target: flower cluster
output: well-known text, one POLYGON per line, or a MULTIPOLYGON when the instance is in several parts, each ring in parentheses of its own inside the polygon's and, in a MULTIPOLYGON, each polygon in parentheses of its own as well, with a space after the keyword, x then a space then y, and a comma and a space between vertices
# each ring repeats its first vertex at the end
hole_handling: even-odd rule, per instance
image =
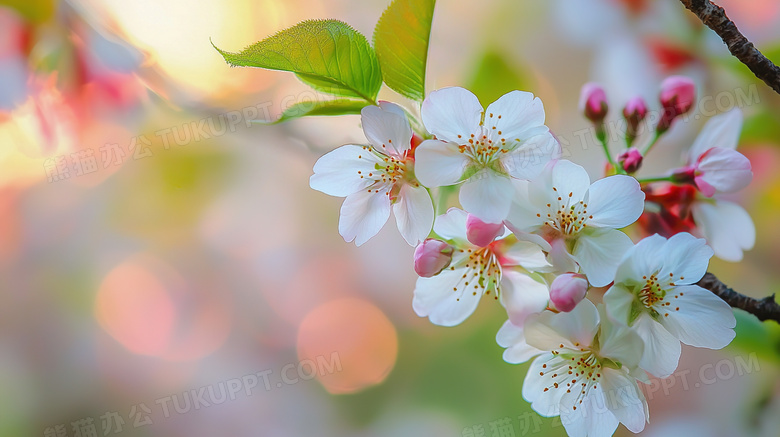
POLYGON ((316 161, 311 187, 333 196, 345 196, 338 230, 345 240, 361 245, 380 230, 393 210, 400 233, 414 249, 414 268, 419 276, 411 303, 415 312, 438 326, 456 326, 470 316, 484 298, 500 302, 508 318, 495 337, 509 363, 532 361, 522 389, 524 398, 543 416, 559 416, 571 436, 610 436, 620 423, 633 432, 642 431, 650 413, 638 384, 652 375, 664 378, 676 371, 682 344, 713 349, 724 348, 734 337, 735 319, 728 304, 696 284, 705 273, 712 255, 736 261, 754 240, 753 226, 744 209, 717 196, 744 188, 752 177, 749 160, 735 150, 742 119, 738 109, 712 118, 691 147, 685 164, 658 178, 638 179, 634 175, 657 140, 691 109, 695 95, 692 81, 674 76, 662 84, 660 120, 649 135, 642 135, 649 108, 641 98, 630 99, 621 113, 626 120, 625 150, 613 157, 602 126, 608 111, 604 89, 592 83, 584 86, 581 101, 583 113, 595 126, 608 158, 606 176, 593 182, 585 168, 561 158, 560 146, 546 125, 543 103, 529 92, 511 91, 484 109, 472 93, 462 88, 446 88, 430 93, 421 106, 421 122, 409 123, 410 113, 387 101, 362 109, 362 123, 369 145, 344 145, 316 161), (635 243, 627 231, 635 222, 634 230, 649 235, 635 243), (648 136, 643 148, 633 144, 648 136))

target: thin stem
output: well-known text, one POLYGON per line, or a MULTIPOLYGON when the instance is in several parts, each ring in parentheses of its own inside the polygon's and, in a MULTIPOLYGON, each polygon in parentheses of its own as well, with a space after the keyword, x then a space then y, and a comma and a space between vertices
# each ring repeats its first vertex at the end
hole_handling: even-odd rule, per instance
POLYGON ((624 173, 622 168, 615 162, 610 152, 606 139, 606 133, 597 131, 596 136, 597 139, 601 144, 604 150, 604 152, 611 166, 613 166, 619 173, 624 173))
POLYGON ((640 184, 643 184, 657 182, 672 182, 672 180, 671 176, 659 176, 661 177, 656 177, 637 179, 640 184))
POLYGON ((654 133, 652 138, 649 143, 645 146, 645 150, 642 152, 642 156, 646 156, 655 145, 662 134, 663 133, 660 133, 656 130, 654 133))

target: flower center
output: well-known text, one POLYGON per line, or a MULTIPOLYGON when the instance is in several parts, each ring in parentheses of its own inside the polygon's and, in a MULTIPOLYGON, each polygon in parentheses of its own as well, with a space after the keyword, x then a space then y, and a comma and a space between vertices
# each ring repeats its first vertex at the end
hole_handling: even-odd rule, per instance
MULTIPOLYGON (((503 137, 498 141, 494 141, 489 135, 482 133, 481 135, 471 134, 467 141, 463 144, 459 145, 459 152, 466 155, 474 162, 483 166, 489 166, 497 160, 500 154, 504 154, 510 152, 506 146, 506 141, 503 137)), ((458 135, 459 139, 463 140, 463 135, 458 135)), ((502 133, 499 130, 499 135, 502 133)))
MULTIPOLYGON (((679 307, 675 306, 673 308, 671 299, 667 299, 668 294, 672 299, 676 299, 685 294, 682 292, 678 292, 675 286, 674 277, 674 273, 670 272, 668 281, 663 281, 657 277, 657 273, 650 275, 650 277, 643 276, 644 283, 637 294, 639 302, 650 311, 653 316, 657 316, 663 313, 664 317, 668 317, 670 310, 679 311, 679 307)), ((685 279, 681 275, 680 280, 685 279)))
MULTIPOLYGON (((565 389, 567 393, 578 391, 574 404, 571 409, 575 410, 581 404, 591 389, 596 387, 601 375, 602 364, 593 352, 580 347, 581 353, 569 353, 556 350, 550 351, 555 358, 542 365, 541 377, 550 378, 551 384, 546 386, 542 391, 565 389)), ((559 347, 564 348, 563 343, 559 347)))
MULTIPOLYGON (((465 269, 465 271, 457 284, 453 287, 453 291, 463 294, 469 292, 473 295, 480 293, 485 296, 490 295, 493 291, 493 297, 497 300, 500 294, 500 282, 502 275, 502 270, 498 256, 489 246, 477 249, 459 249, 461 259, 451 265, 450 270, 465 269)), ((456 299, 460 301, 460 297, 456 299)))
MULTIPOLYGON (((587 226, 587 220, 593 218, 587 211, 588 204, 581 200, 571 204, 573 193, 562 193, 555 187, 552 188, 557 195, 557 202, 554 209, 552 202, 547 204, 548 211, 545 218, 545 224, 565 235, 570 235, 577 234, 587 226)), ((540 212, 536 217, 542 217, 540 212)))

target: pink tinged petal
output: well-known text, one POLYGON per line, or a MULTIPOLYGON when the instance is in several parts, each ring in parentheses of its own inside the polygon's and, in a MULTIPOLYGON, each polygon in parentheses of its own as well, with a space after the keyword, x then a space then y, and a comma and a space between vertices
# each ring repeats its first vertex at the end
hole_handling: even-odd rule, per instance
POLYGON ((514 188, 509 177, 495 172, 489 169, 484 169, 471 177, 461 186, 459 196, 460 203, 466 211, 489 223, 499 223, 506 219, 510 209, 514 188))
POLYGON ((708 183, 703 176, 694 176, 694 183, 698 189, 703 195, 707 197, 711 197, 717 192, 716 188, 708 183))
POLYGON ((567 273, 558 276, 553 281, 550 287, 550 299, 558 310, 564 312, 568 312, 574 309, 578 303, 584 299, 588 289, 588 282, 583 275, 567 273))
POLYGON ((523 141, 531 137, 526 134, 536 128, 544 125, 545 114, 542 101, 529 92, 515 90, 504 95, 488 106, 484 116, 484 126, 494 140, 506 139, 507 144, 516 140, 523 141))
POLYGON ((505 270, 502 275, 500 300, 507 312, 509 319, 513 324, 522 325, 529 316, 543 311, 547 306, 549 298, 549 293, 546 285, 537 281, 526 275, 515 271, 505 270))
POLYGON ((555 313, 548 311, 535 315, 530 316, 524 326, 527 344, 544 351, 559 350, 562 343, 565 348, 578 351, 582 348, 589 347, 598 329, 599 319, 598 311, 593 303, 585 299, 569 313, 555 313), (577 342, 580 346, 574 346, 577 342))
POLYGON ((696 177, 695 181, 704 194, 711 198, 715 191, 705 192, 699 185, 703 183, 705 187, 709 187, 719 192, 728 193, 735 192, 740 190, 748 185, 752 179, 753 175, 750 161, 743 155, 735 150, 720 148, 711 148, 701 157, 696 168, 701 174, 696 177))
POLYGON ((483 108, 474 94, 464 88, 456 87, 448 87, 431 92, 423 102, 421 113, 423 123, 428 131, 438 138, 446 141, 457 142, 465 141, 461 138, 468 138, 472 133, 476 134, 479 130, 483 108))
POLYGON ((521 266, 528 270, 534 271, 550 267, 550 263, 548 262, 542 249, 538 244, 531 241, 526 241, 520 240, 505 248, 501 253, 501 266, 521 266))
POLYGON ((661 236, 657 234, 644 238, 626 252, 623 259, 618 267, 615 277, 615 284, 641 281, 642 276, 652 274, 661 268, 664 258, 663 252, 667 240, 661 236))
POLYGON ((361 119, 364 132, 369 141, 375 149, 383 153, 398 156, 402 156, 411 146, 412 130, 406 117, 398 114, 394 110, 388 111, 376 106, 365 106, 361 112, 361 119))
POLYGON ((627 326, 631 323, 631 311, 635 301, 635 296, 631 291, 620 285, 614 285, 604 294, 603 299, 607 313, 609 317, 618 323, 627 326))
POLYGON ((559 160, 553 166, 550 180, 551 186, 547 185, 548 196, 553 198, 559 202, 571 204, 583 200, 590 186, 590 178, 586 170, 582 167, 568 160, 559 160))
POLYGON ((711 292, 695 285, 677 287, 668 292, 663 302, 670 303, 664 309, 669 315, 661 319, 663 325, 675 336, 684 343, 692 346, 713 349, 720 349, 728 345, 735 337, 734 327, 736 326, 736 321, 730 306, 711 292))
POLYGON ((511 176, 520 179, 532 179, 541 174, 547 164, 551 161, 557 159, 561 156, 561 150, 560 145, 553 135, 549 132, 544 132, 523 141, 520 145, 510 152, 504 155, 501 159, 502 165, 511 176))
POLYGON ((466 233, 466 223, 468 214, 463 210, 456 208, 450 208, 446 213, 437 217, 433 228, 435 233, 444 238, 450 240, 454 240, 458 242, 468 244, 468 241, 466 233))
POLYGON ((642 369, 659 378, 665 378, 672 374, 676 369, 678 365, 681 352, 681 348, 680 341, 658 322, 652 319, 648 313, 643 313, 637 319, 632 327, 642 340, 644 345, 644 351, 642 354, 639 365, 642 369))
POLYGON ((504 361, 513 364, 519 364, 527 361, 544 352, 526 344, 522 326, 513 325, 511 321, 507 320, 497 333, 496 338, 498 345, 506 349, 503 354, 504 361))
POLYGON ((431 188, 441 186, 452 185, 459 182, 470 161, 468 157, 462 153, 456 144, 444 142, 436 140, 425 140, 415 149, 415 175, 419 182, 426 186, 431 188))
POLYGON ((644 429, 648 415, 648 410, 647 403, 635 380, 624 372, 620 370, 609 368, 603 368, 601 382, 603 392, 608 394, 606 405, 616 418, 633 433, 638 433, 644 429))
POLYGON ((478 305, 479 301, 482 297, 481 292, 475 295, 462 284, 463 269, 450 270, 446 269, 438 275, 430 278, 419 278, 414 291, 413 308, 416 314, 421 317, 428 317, 431 323, 442 326, 454 326, 460 324, 474 312, 478 305))
POLYGON ((357 247, 363 244, 379 232, 389 217, 391 204, 387 195, 383 192, 363 190, 348 196, 342 205, 339 226, 339 233, 348 243, 354 240, 357 247))
POLYGON ((530 403, 533 410, 544 417, 552 417, 560 414, 560 400, 565 392, 566 382, 568 378, 568 362, 550 353, 544 353, 535 359, 531 364, 526 375, 522 388, 523 398, 530 403), (554 383, 558 383, 559 388, 555 388, 554 383))
POLYGON ((636 221, 644 210, 645 195, 642 191, 638 182, 635 178, 623 175, 615 175, 598 180, 590 186, 587 211, 593 218, 587 220, 588 226, 606 227, 616 229, 628 226, 636 221))
POLYGON ((661 281, 665 281, 672 282, 678 285, 695 283, 703 277, 706 272, 710 258, 713 256, 713 250, 707 245, 704 239, 697 238, 688 233, 678 233, 668 239, 663 251, 664 261, 663 267, 659 272, 658 276, 661 281))
POLYGON ((735 150, 737 146, 742 127, 742 114, 740 108, 735 108, 727 112, 715 116, 708 120, 705 124, 689 150, 689 163, 692 164, 699 160, 699 157, 712 148, 716 147, 735 150))
POLYGON ((408 184, 403 184, 400 189, 396 203, 393 204, 393 211, 399 231, 408 244, 415 246, 426 238, 430 232, 434 221, 434 211, 431 199, 429 194, 425 188, 420 186, 414 187, 408 184))
POLYGON ((379 161, 375 155, 361 146, 351 145, 345 145, 330 152, 321 157, 314 165, 314 173, 309 180, 311 188, 332 196, 344 197, 367 188, 377 180, 367 175, 376 171, 375 166, 379 161))
POLYGON ((597 287, 605 286, 614 280, 617 267, 625 254, 633 245, 631 239, 621 231, 610 229, 583 232, 579 235, 572 255, 587 276, 590 283, 597 287))
POLYGON ((481 220, 476 216, 469 214, 467 218, 466 227, 468 241, 477 246, 483 247, 487 246, 494 241, 496 237, 503 233, 505 228, 503 223, 487 223, 481 220))
POLYGON ((714 203, 706 202, 695 202, 692 211, 695 222, 718 258, 728 261, 736 262, 741 260, 743 256, 743 251, 751 249, 755 243, 755 227, 749 214, 740 206, 734 203, 718 200, 714 203))
MULTIPOLYGON (((561 421, 569 437, 612 437, 620 422, 608 407, 612 400, 606 397, 599 383, 595 388, 591 388, 583 398, 580 390, 572 390, 562 396, 560 409, 561 413, 561 421), (578 403, 581 398, 583 403, 578 403)), ((580 389, 582 381, 578 380, 575 385, 580 389)))

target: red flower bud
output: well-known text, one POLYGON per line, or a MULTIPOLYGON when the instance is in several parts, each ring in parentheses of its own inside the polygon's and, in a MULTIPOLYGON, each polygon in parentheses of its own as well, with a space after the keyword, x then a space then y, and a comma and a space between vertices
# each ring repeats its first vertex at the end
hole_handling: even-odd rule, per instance
POLYGON ((606 99, 606 95, 604 89, 599 85, 595 83, 586 83, 582 88, 580 98, 580 109, 588 119, 594 123, 598 124, 602 123, 608 111, 608 107, 606 99))
POLYGON ((618 157, 618 161, 621 166, 627 173, 632 174, 639 170, 643 161, 643 157, 641 153, 636 148, 632 147, 621 153, 618 157))

